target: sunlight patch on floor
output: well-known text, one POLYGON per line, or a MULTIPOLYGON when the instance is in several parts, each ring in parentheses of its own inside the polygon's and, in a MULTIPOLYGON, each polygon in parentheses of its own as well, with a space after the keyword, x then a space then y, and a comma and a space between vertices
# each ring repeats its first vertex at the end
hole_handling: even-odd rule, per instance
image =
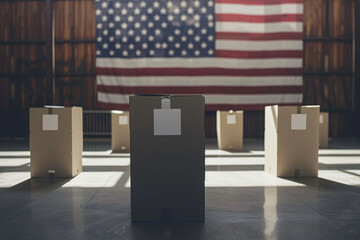
POLYGON ((0 172, 0 188, 9 188, 19 184, 29 179, 30 179, 30 172, 0 172))
POLYGON ((342 184, 349 185, 353 186, 360 185, 360 170, 320 170, 319 173, 318 177, 321 178, 342 184))
POLYGON ((124 173, 122 172, 83 172, 78 175, 62 186, 63 187, 81 187, 88 188, 113 187, 117 184, 121 177, 124 173))

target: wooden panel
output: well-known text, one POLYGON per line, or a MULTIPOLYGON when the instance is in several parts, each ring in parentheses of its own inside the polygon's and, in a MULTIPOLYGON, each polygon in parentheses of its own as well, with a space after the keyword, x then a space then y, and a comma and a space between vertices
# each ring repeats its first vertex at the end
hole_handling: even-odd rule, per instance
POLYGON ((74 106, 82 106, 81 102, 82 102, 80 89, 81 87, 81 79, 76 78, 64 77, 60 77, 62 78, 57 78, 57 92, 59 104, 67 107, 74 106), (73 94, 76 93, 76 95, 73 94))
POLYGON ((35 106, 39 107, 43 106, 44 101, 45 79, 43 78, 27 78, 22 81, 20 86, 21 90, 21 100, 20 104, 22 109, 27 109, 35 106))
POLYGON ((335 42, 331 43, 323 42, 308 42, 304 44, 304 72, 335 72, 333 71, 349 72, 349 74, 352 70, 352 43, 341 43, 335 42))
POLYGON ((55 13, 55 39, 58 40, 69 40, 74 39, 74 21, 75 15, 74 2, 72 1, 55 1, 54 5, 55 13))
POLYGON ((353 16, 352 0, 330 0, 329 3, 329 33, 330 37, 352 37, 353 27, 352 15, 353 16))
POLYGON ((56 73, 60 73, 75 72, 75 63, 74 65, 75 59, 75 50, 73 44, 62 44, 60 45, 56 45, 55 49, 56 65, 55 71, 56 73))
POLYGON ((352 72, 353 65, 353 61, 352 52, 353 51, 351 43, 330 43, 326 46, 328 50, 327 51, 329 55, 329 71, 335 71, 352 72))
POLYGON ((44 105, 44 94, 45 78, 39 78, 31 77, 25 78, 0 78, 0 85, 2 89, 6 90, 5 94, 0 96, 1 101, 0 105, 2 109, 8 108, 10 104, 17 111, 26 110, 30 107, 38 106, 39 107, 44 105))
POLYGON ((321 71, 324 69, 323 62, 324 64, 323 57, 323 47, 322 43, 318 42, 308 42, 304 44, 304 65, 303 67, 305 72, 314 72, 321 71))
POLYGON ((31 82, 32 94, 31 99, 31 103, 30 101, 31 106, 41 107, 44 105, 45 99, 45 94, 44 94, 46 83, 46 79, 44 78, 31 78, 29 81, 31 82))
POLYGON ((64 86, 70 83, 70 77, 56 77, 56 81, 55 96, 55 101, 58 105, 65 106, 65 102, 66 102, 64 98, 67 94, 65 89, 64 91, 64 86))
POLYGON ((56 1, 54 5, 55 11, 55 31, 56 39, 59 40, 87 39, 95 39, 96 35, 95 27, 96 23, 95 12, 95 6, 94 2, 90 1, 56 1))
POLYGON ((97 107, 97 95, 96 78, 94 77, 89 77, 84 79, 83 79, 82 83, 83 83, 82 87, 84 90, 85 94, 84 98, 83 102, 84 101, 83 105, 85 109, 96 109, 97 107))
POLYGON ((312 104, 318 104, 324 109, 332 109, 330 108, 339 109, 351 109, 351 104, 352 92, 351 93, 352 86, 352 77, 328 77, 330 78, 322 77, 304 77, 304 98, 303 102, 307 105, 312 104))
POLYGON ((45 71, 45 47, 40 45, 14 45, 13 47, 15 62, 16 60, 15 69, 15 73, 19 74, 20 73, 44 73, 45 71))
MULTIPOLYGON (((56 40, 87 40, 96 38, 95 25, 95 4, 91 1, 74 1, 64 2, 60 1, 56 3, 56 40)), ((59 77, 56 79, 57 83, 56 98, 59 104, 67 106, 75 105, 82 106, 87 109, 93 109, 97 107, 96 94, 96 77, 59 77)), ((95 43, 84 44, 72 43, 67 44, 58 44, 56 47, 56 73, 95 73, 95 54, 96 48, 95 43)))
POLYGON ((304 105, 316 104, 320 105, 323 111, 327 111, 330 109, 337 110, 340 112, 331 112, 329 117, 333 120, 330 123, 330 129, 329 133, 331 137, 337 137, 352 136, 351 125, 351 121, 349 121, 352 116, 351 110, 352 102, 351 104, 352 94, 352 77, 305 77, 304 80, 304 105), (344 125, 348 125, 348 123, 350 127, 344 127, 344 125))
POLYGON ((96 58, 95 54, 96 48, 95 44, 78 44, 75 46, 75 63, 74 61, 75 72, 87 72, 91 73, 91 72, 95 73, 95 62, 96 58))
POLYGON ((74 5, 75 15, 75 24, 74 22, 75 30, 75 34, 74 39, 95 39, 96 37, 96 31, 95 27, 96 23, 95 10, 95 5, 94 1, 76 1, 74 5))
POLYGON ((45 40, 45 2, 39 2, 33 1, 29 2, 23 1, 25 2, 17 2, 12 5, 12 32, 14 40, 45 40))
MULTIPOLYGON (((87 109, 93 109, 97 107, 96 94, 96 77, 56 77, 57 87, 56 101, 60 104, 67 106, 75 105, 82 106, 87 109), (72 93, 79 93, 78 96, 71 96, 72 93)), ((95 72, 95 44, 61 44, 56 46, 56 73, 88 73, 95 72)))
POLYGON ((0 74, 10 73, 11 71, 11 52, 10 45, 0 45, 0 74))
POLYGON ((11 4, 8 2, 0 2, 0 41, 3 41, 10 40, 10 33, 11 25, 8 23, 11 23, 11 4))
POLYGON ((67 106, 65 107, 76 106, 81 106, 81 86, 76 83, 78 82, 70 81, 67 82, 72 84, 68 85, 64 84, 62 88, 59 88, 59 92, 60 91, 62 90, 63 98, 62 105, 67 106))
MULTIPOLYGON (((352 50, 353 47, 351 42, 328 42, 319 40, 314 42, 306 42, 304 45, 304 72, 345 72, 349 75, 340 76, 324 75, 304 77, 304 104, 320 104, 321 108, 327 110, 334 110, 330 114, 330 136, 334 137, 343 136, 352 136, 352 132, 351 128, 352 124, 350 120, 352 116, 351 110, 352 104, 353 81, 349 73, 352 72, 353 61, 352 50)), ((317 38, 321 37, 327 39, 335 38, 342 39, 348 39, 352 38, 353 24, 352 0, 305 0, 304 12, 304 38, 317 38), (326 2, 328 2, 329 11, 326 14, 326 2), (328 27, 326 24, 326 19, 328 19, 328 27)))
POLYGON ((322 37, 324 34, 325 6, 325 4, 324 0, 304 0, 304 36, 309 37, 322 37))
POLYGON ((94 81, 94 77, 57 77, 56 82, 57 82, 56 95, 56 100, 60 105, 69 106, 81 106, 85 109, 94 109, 94 106, 96 106, 96 90, 94 81))

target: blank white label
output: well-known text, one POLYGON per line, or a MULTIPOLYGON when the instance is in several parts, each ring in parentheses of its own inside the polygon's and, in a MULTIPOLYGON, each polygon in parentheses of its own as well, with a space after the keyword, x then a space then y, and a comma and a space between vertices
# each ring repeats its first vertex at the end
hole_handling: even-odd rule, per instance
POLYGON ((306 130, 306 114, 292 114, 291 117, 291 130, 306 130))
POLYGON ((58 131, 58 115, 56 114, 45 114, 43 115, 42 116, 42 130, 45 131, 58 131))
POLYGON ((323 124, 324 118, 323 120, 323 115, 320 115, 320 119, 319 120, 320 124, 323 124))
POLYGON ((232 125, 236 124, 236 116, 234 115, 227 115, 227 123, 228 125, 232 125))
POLYGON ((181 135, 181 109, 154 109, 154 134, 155 136, 168 135, 181 135))
POLYGON ((119 116, 119 125, 128 125, 128 116, 119 116))

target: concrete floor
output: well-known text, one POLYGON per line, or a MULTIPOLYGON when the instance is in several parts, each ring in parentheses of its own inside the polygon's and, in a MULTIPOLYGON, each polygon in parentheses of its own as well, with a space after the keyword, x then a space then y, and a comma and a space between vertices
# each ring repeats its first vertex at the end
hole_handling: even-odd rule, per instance
POLYGON ((320 150, 319 165, 319 178, 295 179, 284 179, 272 177, 263 171, 264 154, 262 141, 249 139, 244 141, 245 149, 240 153, 233 153, 217 150, 215 140, 207 141, 206 160, 206 219, 205 223, 143 224, 131 224, 130 216, 129 154, 110 154, 110 142, 106 140, 87 140, 84 145, 84 172, 72 179, 30 179, 29 166, 29 154, 27 141, 0 141, 0 239, 169 239, 249 239, 253 240, 258 239, 360 239, 360 140, 343 139, 331 141, 330 149, 320 150))

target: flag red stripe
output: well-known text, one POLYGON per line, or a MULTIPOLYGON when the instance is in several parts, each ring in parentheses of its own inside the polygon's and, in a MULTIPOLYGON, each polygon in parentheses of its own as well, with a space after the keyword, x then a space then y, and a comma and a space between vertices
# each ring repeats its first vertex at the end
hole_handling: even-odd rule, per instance
MULTIPOLYGON (((284 104, 274 103, 268 103, 266 104, 206 104, 205 106, 205 110, 209 111, 224 110, 264 110, 265 106, 274 105, 282 105, 287 106, 296 105, 300 105, 300 103, 288 103, 284 104)), ((115 110, 129 110, 129 106, 128 104, 124 104, 108 103, 98 101, 98 107, 102 109, 115 110)))
POLYGON ((219 22, 240 22, 259 23, 280 22, 302 22, 303 20, 303 15, 297 14, 291 14, 271 15, 252 15, 232 14, 216 14, 216 21, 219 22))
POLYGON ((251 51, 239 51, 221 50, 217 50, 216 53, 216 57, 233 58, 301 58, 303 53, 302 51, 251 51))
POLYGON ((287 106, 300 105, 300 103, 288 103, 284 104, 274 103, 268 103, 266 104, 206 104, 205 106, 205 110, 208 111, 227 110, 242 110, 246 111, 259 110, 264 110, 266 106, 276 105, 283 106, 287 106))
POLYGON ((272 40, 302 40, 303 38, 303 33, 301 32, 288 32, 268 33, 246 33, 226 32, 216 32, 216 38, 220 40, 272 40))
POLYGON ((303 0, 216 0, 216 3, 219 4, 219 3, 226 4, 237 4, 254 5, 265 5, 284 4, 303 4, 303 0))
POLYGON ((122 68, 97 68, 98 75, 113 76, 190 76, 188 77, 195 76, 289 76, 302 75, 302 68, 280 68, 258 69, 236 69, 214 68, 138 68, 134 69, 122 68))
POLYGON ((277 105, 282 106, 287 106, 300 105, 300 103, 293 103, 279 104, 277 101, 276 103, 258 104, 207 104, 205 105, 205 109, 206 111, 229 110, 242 110, 246 111, 263 110, 265 109, 265 106, 277 105))
POLYGON ((190 86, 192 87, 184 86, 112 86, 98 85, 98 91, 107 93, 132 94, 279 94, 283 93, 292 94, 302 93, 302 86, 190 86))

